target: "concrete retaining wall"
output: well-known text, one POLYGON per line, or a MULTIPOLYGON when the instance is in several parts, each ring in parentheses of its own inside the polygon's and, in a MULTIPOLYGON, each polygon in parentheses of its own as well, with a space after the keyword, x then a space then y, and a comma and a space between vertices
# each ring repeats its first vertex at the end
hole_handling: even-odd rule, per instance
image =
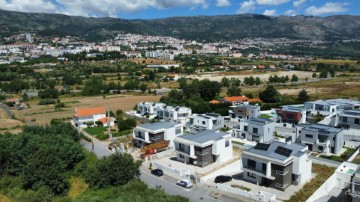
POLYGON ((335 173, 324 183, 310 196, 306 202, 313 202, 322 197, 327 195, 331 190, 333 188, 336 186, 336 173, 335 173))
POLYGON ((275 195, 265 192, 254 193, 243 190, 229 186, 224 184, 217 184, 217 188, 225 192, 231 193, 237 195, 253 199, 254 200, 264 202, 277 202, 276 197, 275 195))
POLYGON ((216 177, 216 176, 221 175, 226 175, 228 173, 240 172, 241 168, 242 168, 242 164, 241 160, 238 160, 212 173, 201 178, 200 179, 200 183, 204 183, 206 181, 216 177))

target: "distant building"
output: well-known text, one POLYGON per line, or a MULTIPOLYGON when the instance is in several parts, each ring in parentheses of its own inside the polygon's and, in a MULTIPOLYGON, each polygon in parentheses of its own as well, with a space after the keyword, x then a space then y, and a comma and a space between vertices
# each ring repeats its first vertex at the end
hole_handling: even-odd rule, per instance
POLYGON ((158 102, 141 102, 137 104, 137 112, 142 115, 147 115, 145 114, 152 115, 156 115, 156 108, 162 108, 166 106, 166 104, 158 102))
POLYGON ((346 110, 339 114, 337 118, 338 120, 337 126, 341 127, 345 129, 353 129, 360 130, 360 110, 346 110))
POLYGON ((297 124, 305 124, 306 122, 306 110, 303 108, 294 107, 290 106, 284 106, 276 110, 276 112, 278 116, 278 121, 286 123, 297 124))
POLYGON ((258 105, 250 105, 240 104, 242 105, 238 105, 230 106, 229 114, 230 120, 230 121, 235 122, 240 122, 242 118, 243 119, 251 119, 258 118, 260 115, 260 106, 258 105))
POLYGON ((215 162, 221 163, 232 159, 233 155, 232 145, 231 138, 230 134, 223 132, 207 131, 203 131, 195 134, 189 134, 177 137, 174 141, 175 143, 175 150, 177 154, 177 160, 183 162, 187 164, 192 164, 200 167, 204 167, 209 165, 215 162))
POLYGON ((224 127, 224 117, 214 113, 210 113, 206 114, 193 114, 193 115, 189 117, 189 125, 190 131, 195 132, 199 132, 205 130, 218 130, 223 127, 224 127))
POLYGON ((250 100, 249 98, 243 95, 244 96, 237 96, 225 97, 220 99, 220 102, 225 103, 232 103, 233 105, 242 104, 249 104, 249 100, 250 100))
POLYGON ((114 123, 115 119, 111 117, 107 118, 106 115, 106 111, 104 107, 97 107, 93 108, 75 108, 74 119, 76 126, 85 127, 87 127, 87 123, 92 123, 92 125, 96 125, 97 120, 102 122, 104 126, 108 126, 108 121, 110 125, 110 126, 114 126, 114 123))
POLYGON ((244 179, 262 186, 271 187, 283 191, 292 184, 298 186, 302 185, 311 179, 312 162, 308 158, 307 147, 302 145, 279 142, 275 141, 270 144, 257 143, 255 147, 245 151, 242 156, 243 174, 244 179))
POLYGON ((175 107, 169 106, 165 106, 163 107, 157 107, 156 110, 157 117, 161 120, 177 122, 181 123, 184 125, 190 120, 189 117, 190 115, 191 117, 192 112, 191 108, 185 107, 181 107, 177 106, 175 107))

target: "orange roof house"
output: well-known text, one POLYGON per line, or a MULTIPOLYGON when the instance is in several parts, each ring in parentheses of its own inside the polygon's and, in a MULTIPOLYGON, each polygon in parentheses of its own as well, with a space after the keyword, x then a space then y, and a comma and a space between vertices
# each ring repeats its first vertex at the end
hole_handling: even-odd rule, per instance
POLYGON ((217 100, 212 100, 208 102, 211 104, 219 104, 221 102, 217 100))
POLYGON ((94 108, 78 108, 80 109, 75 108, 75 117, 79 117, 90 116, 101 114, 106 114, 106 111, 104 107, 96 107, 94 108))
POLYGON ((97 121, 101 121, 104 125, 108 123, 108 122, 112 122, 115 120, 111 117, 105 117, 100 119, 97 121))
POLYGON ((243 95, 244 96, 239 96, 225 97, 220 100, 224 103, 242 102, 248 102, 249 100, 249 98, 243 95))
POLYGON ((258 65, 258 69, 264 69, 267 68, 263 65, 258 65))

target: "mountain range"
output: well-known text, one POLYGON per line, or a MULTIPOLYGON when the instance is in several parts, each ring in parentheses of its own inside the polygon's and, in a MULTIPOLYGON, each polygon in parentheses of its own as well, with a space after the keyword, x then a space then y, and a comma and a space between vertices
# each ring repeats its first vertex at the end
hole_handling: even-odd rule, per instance
POLYGON ((0 36, 8 36, 14 34, 28 32, 34 32, 44 35, 69 35, 78 36, 91 41, 100 41, 110 37, 120 32, 167 36, 171 36, 183 39, 202 41, 209 41, 234 40, 251 37, 276 38, 304 39, 313 40, 327 40, 329 41, 347 39, 360 39, 360 16, 343 15, 324 17, 300 16, 283 16, 273 17, 255 14, 228 15, 216 16, 175 17, 160 19, 138 19, 132 20, 104 17, 106 18, 90 18, 74 16, 69 16, 61 14, 25 13, 0 10, 0 36))

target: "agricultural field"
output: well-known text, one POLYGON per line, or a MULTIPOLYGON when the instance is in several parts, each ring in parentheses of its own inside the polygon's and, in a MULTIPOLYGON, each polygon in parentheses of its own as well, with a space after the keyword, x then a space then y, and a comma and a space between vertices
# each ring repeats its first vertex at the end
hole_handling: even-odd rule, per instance
POLYGON ((125 95, 113 95, 111 96, 107 96, 104 98, 103 96, 85 97, 72 97, 60 98, 61 102, 65 104, 65 108, 63 108, 59 111, 56 111, 54 105, 38 105, 39 100, 33 100, 28 102, 30 106, 29 109, 14 111, 16 117, 21 120, 30 120, 34 122, 39 125, 45 125, 50 123, 51 119, 72 119, 74 112, 74 108, 89 107, 93 107, 104 106, 106 109, 114 111, 120 109, 124 111, 133 109, 133 108, 138 102, 145 101, 159 101, 160 96, 147 96, 125 95))
POLYGON ((1 108, 0 109, 0 133, 4 133, 6 132, 13 133, 17 133, 21 132, 21 128, 24 124, 20 121, 19 120, 11 119, 7 116, 6 112, 1 108))

